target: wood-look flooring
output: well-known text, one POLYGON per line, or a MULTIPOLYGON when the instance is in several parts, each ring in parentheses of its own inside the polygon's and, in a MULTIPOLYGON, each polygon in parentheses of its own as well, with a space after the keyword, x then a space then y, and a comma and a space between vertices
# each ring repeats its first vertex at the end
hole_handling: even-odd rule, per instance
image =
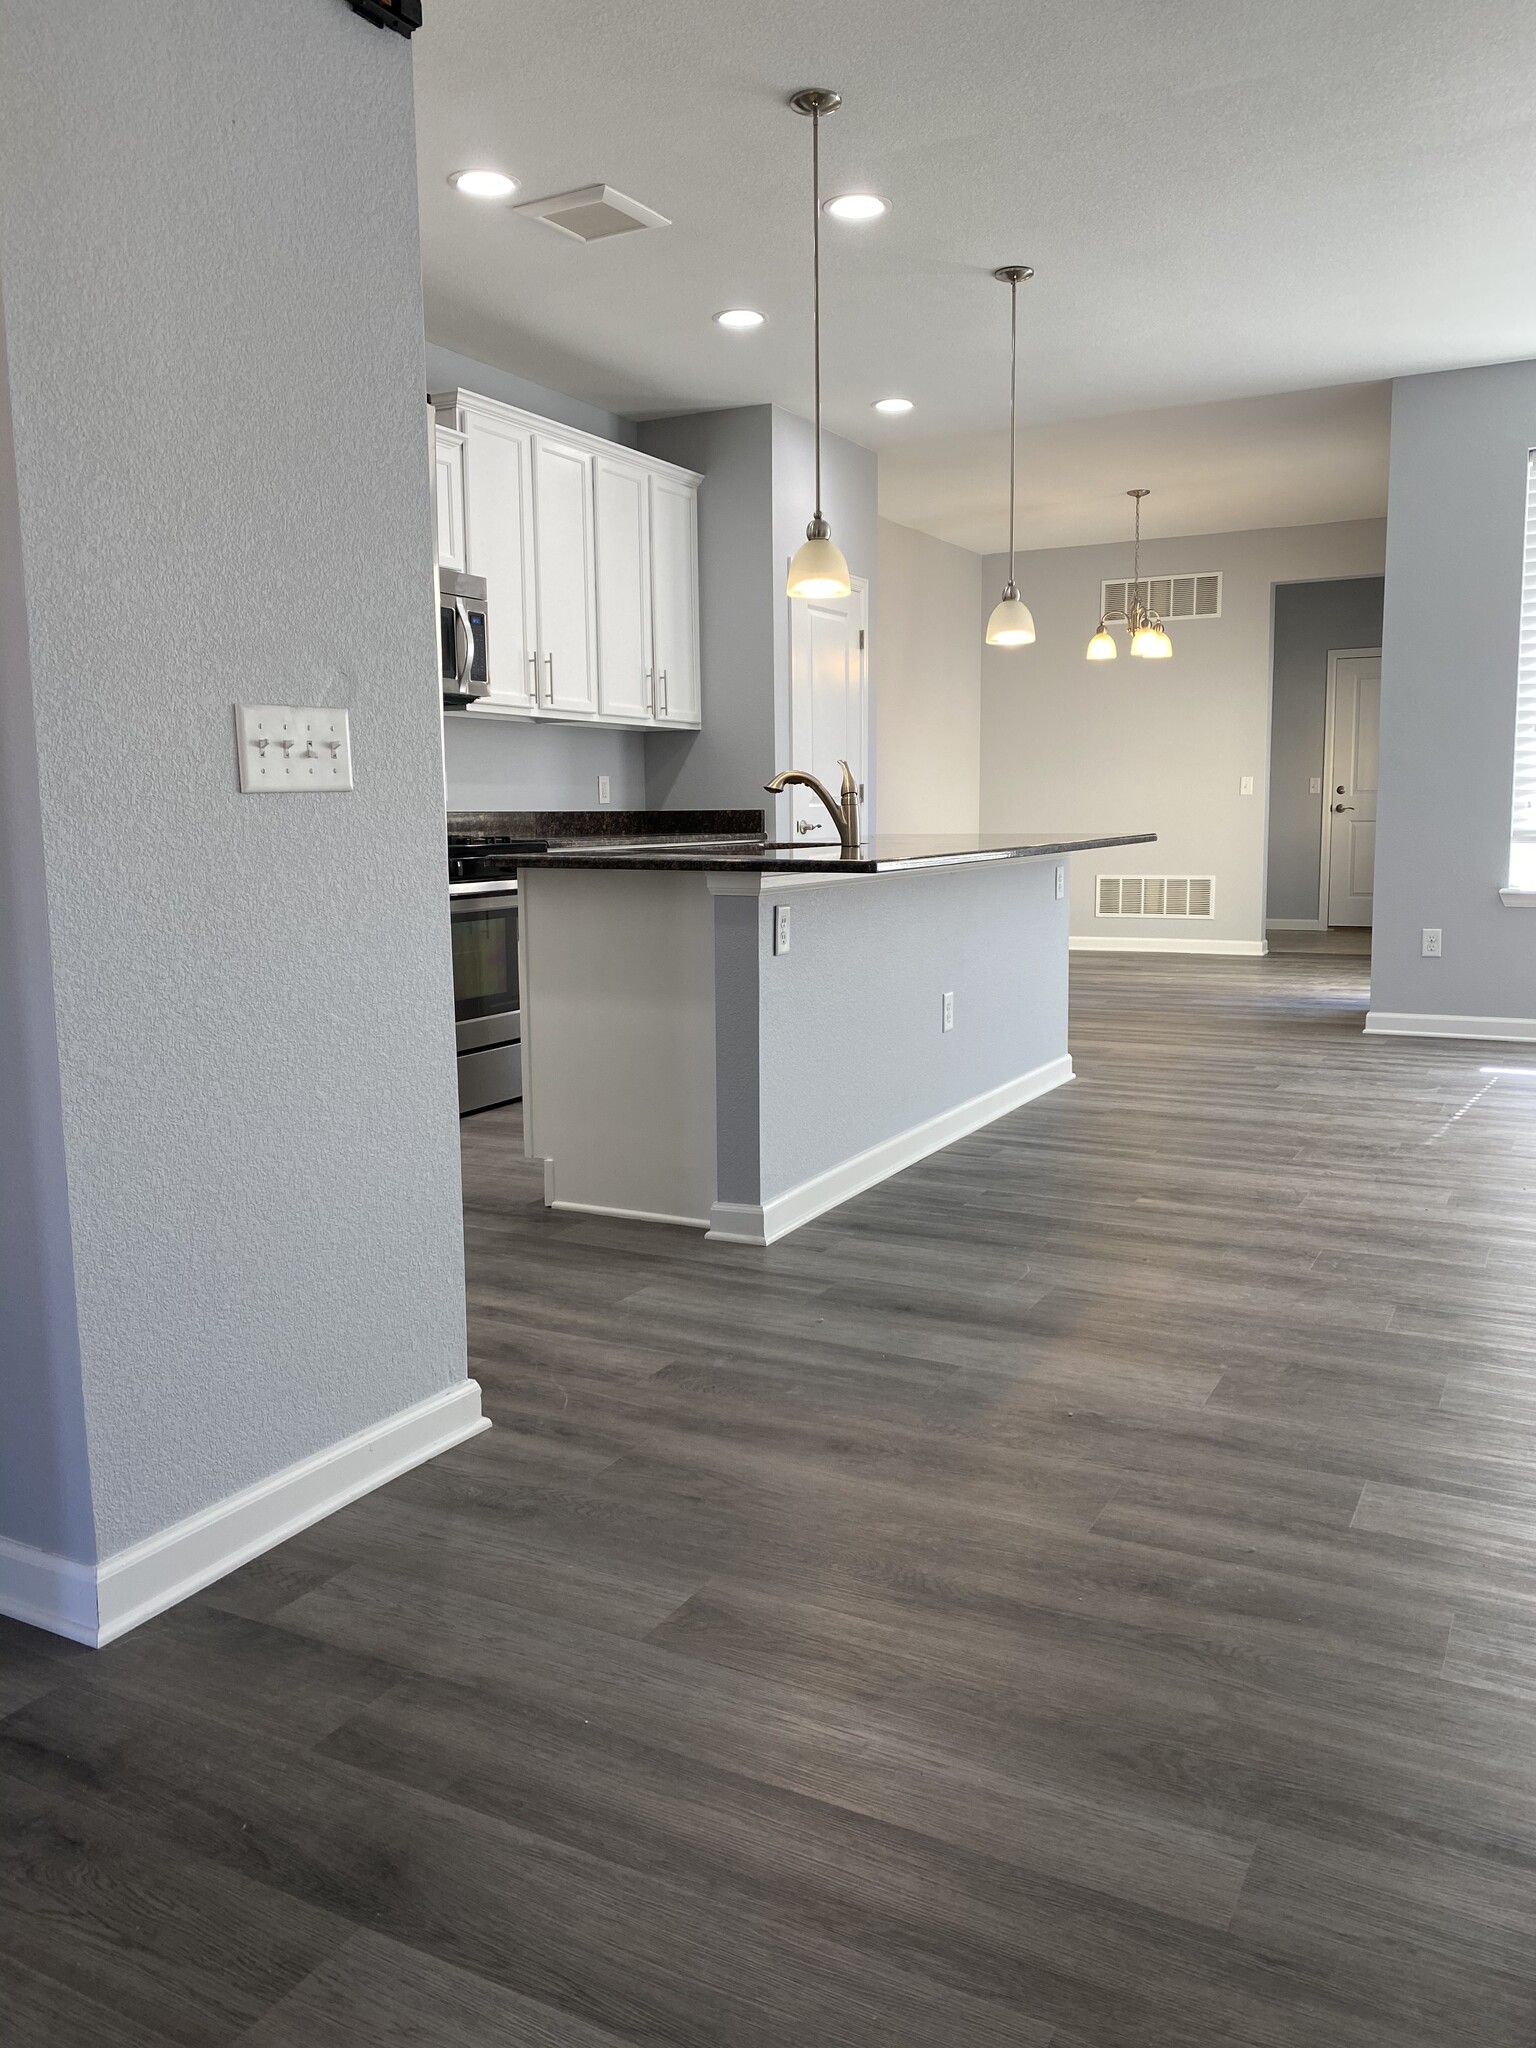
POLYGON ((1363 966, 1349 957, 1225 961, 1086 958, 1073 963, 1077 1080, 764 1251, 543 1210, 512 1109, 464 1125, 471 1354, 497 1428, 355 1505, 100 1654, 0 1624, 0 2036, 10 2048, 615 2048, 1532 2048, 1536 2018, 1536 1078, 1507 1047, 1362 1039, 1363 966))

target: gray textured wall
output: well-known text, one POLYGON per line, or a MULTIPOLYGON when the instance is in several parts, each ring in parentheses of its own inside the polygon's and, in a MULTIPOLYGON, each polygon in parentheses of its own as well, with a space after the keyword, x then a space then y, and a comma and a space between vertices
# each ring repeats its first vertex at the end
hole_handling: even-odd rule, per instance
POLYGON ((1321 831, 1325 796, 1311 793, 1310 781, 1324 774, 1328 656, 1331 651, 1380 647, 1384 582, 1380 576, 1280 585, 1275 592, 1268 854, 1267 915, 1273 919, 1317 919, 1319 912, 1321 831))
POLYGON ((434 666, 410 47, 335 4, 274 0, 256 10, 144 0, 130 9, 0 2, 0 240, 41 823, 85 1413, 99 1549, 106 1554, 462 1378, 465 1368, 450 961, 442 860, 442 756, 434 666), (354 794, 257 799, 237 794, 231 704, 241 700, 345 705, 353 715, 354 794))
POLYGON ((1373 944, 1372 1009, 1386 1012, 1536 1019, 1536 911, 1505 908, 1497 891, 1507 881, 1527 462, 1536 438, 1536 361, 1405 378, 1394 383, 1383 650, 1381 778, 1373 944), (1421 931, 1427 925, 1443 929, 1443 957, 1421 958, 1421 931))
POLYGON ((878 654, 872 666, 874 781, 878 788, 882 832, 975 832, 979 825, 981 664, 985 621, 995 596, 985 598, 980 556, 883 519, 879 523, 879 611, 873 640, 878 654))
POLYGON ((649 453, 700 472, 699 535, 702 729, 696 734, 646 736, 647 800, 655 808, 762 805, 762 784, 774 771, 775 619, 785 600, 773 574, 773 411, 767 405, 642 422, 639 445, 649 453))
POLYGON ((614 808, 646 807, 645 734, 608 728, 592 730, 472 714, 449 714, 444 721, 445 776, 448 809, 560 810, 598 807, 600 775, 610 776, 610 802, 614 808))
MULTIPOLYGON (((789 604, 784 587, 788 564, 814 508, 813 436, 810 424, 776 407, 760 406, 647 421, 639 429, 641 448, 702 473, 699 503, 702 729, 697 735, 647 735, 647 801, 659 808, 761 805, 763 783, 789 762, 789 604)), ((869 580, 872 623, 878 571, 876 459, 871 452, 833 435, 824 441, 824 503, 826 515, 854 575, 869 580)), ((789 831, 789 798, 779 799, 779 833, 789 831)))
POLYGON ((43 836, 3 324, 0 316, 0 1536, 82 1561, 95 1555, 80 1368, 43 851, 43 836))
POLYGON ((1067 1046, 1067 903, 1054 898, 1054 859, 881 876, 872 880, 789 892, 793 937, 788 954, 772 954, 772 899, 716 898, 716 1008, 722 1049, 753 1048, 747 1067, 717 1066, 717 1182, 721 1201, 766 1202, 879 1143, 1064 1054, 1067 1046), (830 1035, 822 1027, 826 987, 832 982, 857 1001, 855 1024, 830 1035), (955 1027, 940 1030, 944 991, 955 993, 955 1027), (756 1006, 755 1031, 743 1021, 756 1006))
MULTIPOLYGON (((982 660, 982 828, 1082 833, 1151 830, 1158 843, 1083 857, 1074 863, 1072 931, 1076 936, 1260 941, 1263 937, 1273 589, 1277 583, 1378 573, 1385 527, 1369 521, 1250 532, 1146 539, 1142 551, 1142 575, 1219 570, 1224 578, 1221 618, 1169 624, 1175 656, 1161 664, 1128 658, 1122 632, 1115 662, 1089 664, 1084 649, 1098 618, 1102 580, 1130 574, 1130 543, 1021 554, 1018 581, 1035 617, 1039 639, 1024 650, 985 649, 982 660), (1191 924, 1095 916, 1094 875, 1100 872, 1216 876, 1216 917, 1191 924), (1243 776, 1254 776, 1254 795, 1239 794, 1243 776)), ((985 562, 985 588, 1000 589, 1007 575, 1005 556, 985 562)))

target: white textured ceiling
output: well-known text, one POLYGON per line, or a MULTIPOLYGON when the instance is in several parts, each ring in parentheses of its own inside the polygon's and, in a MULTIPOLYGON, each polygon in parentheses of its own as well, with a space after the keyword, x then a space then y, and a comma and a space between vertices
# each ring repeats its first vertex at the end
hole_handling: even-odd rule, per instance
POLYGON ((1384 379, 1407 372, 1536 355, 1536 51, 1528 0, 1055 0, 795 0, 569 0, 542 10, 502 0, 430 0, 416 50, 424 267, 432 338, 622 413, 658 412, 766 401, 809 411, 808 126, 782 105, 797 85, 835 86, 846 105, 824 125, 825 189, 877 189, 893 212, 869 228, 829 223, 824 242, 827 424, 880 451, 883 511, 977 549, 1005 541, 1006 293, 988 274, 1000 262, 1033 262, 1039 275, 1023 292, 1021 542, 1034 546, 1119 535, 1127 484, 1150 484, 1149 525, 1182 532, 1367 515, 1385 506, 1384 379), (588 246, 450 190, 450 170, 495 163, 523 181, 518 200, 605 180, 671 217, 673 226, 588 246), (726 335, 709 316, 743 302, 769 314, 757 335, 726 335), (906 421, 879 420, 870 401, 893 390, 917 401, 906 421))

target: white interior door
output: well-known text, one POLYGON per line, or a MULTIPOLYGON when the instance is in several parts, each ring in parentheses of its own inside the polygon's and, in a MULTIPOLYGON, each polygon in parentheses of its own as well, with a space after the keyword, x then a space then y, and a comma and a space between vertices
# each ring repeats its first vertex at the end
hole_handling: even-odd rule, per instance
MULTIPOLYGON (((857 581, 847 597, 832 599, 791 599, 791 717, 789 766, 811 770, 837 798, 842 787, 839 761, 846 758, 860 787, 861 814, 866 808, 868 783, 867 585, 857 581)), ((791 831, 793 838, 837 840, 835 825, 814 793, 797 784, 792 790, 791 831)))
POLYGON ((606 717, 642 721, 652 716, 651 602, 648 551, 648 478, 644 472, 604 456, 595 463, 596 590, 599 712, 606 717))
POLYGON ((534 558, 538 600, 539 704, 546 709, 589 714, 596 709, 592 455, 536 435, 534 441, 534 558))
POLYGON ((1379 651, 1332 653, 1329 658, 1324 829, 1326 922, 1330 926, 1369 926, 1372 922, 1378 783, 1381 663, 1379 651))

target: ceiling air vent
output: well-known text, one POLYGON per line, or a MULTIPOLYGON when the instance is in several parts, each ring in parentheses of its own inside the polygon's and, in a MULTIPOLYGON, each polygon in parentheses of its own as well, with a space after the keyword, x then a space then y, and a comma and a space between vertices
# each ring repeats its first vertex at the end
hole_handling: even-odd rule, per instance
POLYGON ((510 211, 537 219, 566 235, 587 243, 647 228, 670 226, 670 220, 606 184, 595 184, 580 189, 520 204, 510 211))
POLYGON ((1108 876, 1097 876, 1097 916, 1142 917, 1209 918, 1214 916, 1214 877, 1108 876))
POLYGON ((1129 610, 1129 597, 1139 594, 1143 607, 1149 607, 1165 621, 1220 617, 1222 609, 1222 579, 1220 573, 1182 573, 1177 575, 1142 578, 1139 584, 1126 580, 1105 581, 1102 586, 1102 610, 1106 612, 1129 610))

